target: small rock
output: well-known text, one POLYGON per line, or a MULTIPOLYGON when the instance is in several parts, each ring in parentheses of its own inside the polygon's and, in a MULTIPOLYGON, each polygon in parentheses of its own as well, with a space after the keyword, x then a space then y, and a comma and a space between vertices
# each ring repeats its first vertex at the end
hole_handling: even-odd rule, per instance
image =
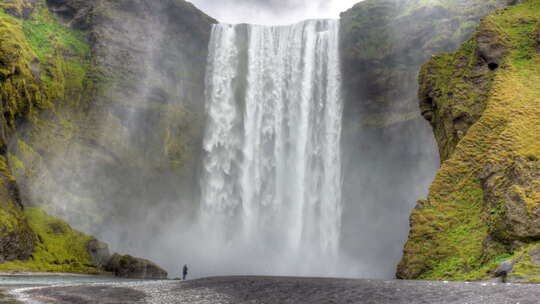
POLYGON ((100 268, 103 268, 108 263, 111 258, 111 255, 109 249, 108 244, 99 241, 95 239, 93 239, 88 242, 86 246, 89 253, 93 262, 100 268))
POLYGON ((165 279, 168 277, 168 273, 151 261, 145 259, 133 257, 129 255, 124 255, 114 254, 107 264, 104 270, 112 272, 118 277, 136 279, 165 279))
POLYGON ((512 260, 508 260, 503 262, 498 266, 498 268, 495 274, 497 277, 501 277, 503 282, 507 282, 506 281, 507 276, 511 273, 513 269, 514 263, 512 260))

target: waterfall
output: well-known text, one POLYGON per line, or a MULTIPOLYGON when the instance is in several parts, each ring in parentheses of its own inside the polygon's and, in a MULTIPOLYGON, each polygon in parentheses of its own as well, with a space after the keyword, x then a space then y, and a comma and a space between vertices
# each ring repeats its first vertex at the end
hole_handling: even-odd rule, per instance
POLYGON ((342 214, 341 191, 342 186, 340 145, 342 116, 341 77, 339 63, 339 20, 311 20, 289 26, 271 26, 218 24, 213 27, 207 70, 206 95, 207 124, 204 145, 205 156, 201 182, 201 221, 205 237, 221 250, 241 251, 264 257, 268 269, 258 269, 257 273, 304 274, 326 275, 334 273, 339 254, 341 221, 342 214), (272 264, 283 264, 285 260, 289 265, 278 271, 272 264))

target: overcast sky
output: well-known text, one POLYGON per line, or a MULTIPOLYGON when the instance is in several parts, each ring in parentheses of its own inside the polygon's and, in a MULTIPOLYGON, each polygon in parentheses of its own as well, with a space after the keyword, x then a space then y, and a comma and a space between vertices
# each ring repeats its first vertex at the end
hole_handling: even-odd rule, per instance
POLYGON ((192 3, 209 15, 217 19, 221 22, 228 23, 277 24, 285 24, 294 23, 305 19, 326 18, 339 18, 339 13, 351 7, 362 0, 191 0, 192 3))

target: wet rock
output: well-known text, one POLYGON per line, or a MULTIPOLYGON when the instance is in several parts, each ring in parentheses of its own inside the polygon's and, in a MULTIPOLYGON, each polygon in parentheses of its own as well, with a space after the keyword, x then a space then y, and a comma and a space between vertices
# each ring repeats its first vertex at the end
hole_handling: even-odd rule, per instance
POLYGON ((91 2, 92 1, 76 0, 47 0, 47 4, 50 10, 54 13, 64 22, 74 28, 81 30, 87 30, 91 28, 93 20, 92 16, 92 12, 93 8, 91 2))
POLYGON ((31 256, 34 246, 34 236, 28 227, 26 223, 20 223, 18 229, 9 233, 0 236, 0 260, 5 261, 23 260, 27 260, 31 256))
POLYGON ((124 255, 114 254, 107 264, 104 270, 112 272, 118 277, 136 279, 165 279, 168 277, 168 273, 151 261, 145 259, 133 257, 129 255, 124 255))
POLYGON ((162 88, 156 87, 157 88, 153 88, 148 92, 147 96, 147 100, 150 102, 161 104, 167 104, 170 98, 170 97, 167 91, 162 88))
POLYGON ((508 275, 512 272, 514 264, 514 262, 510 260, 509 260, 502 262, 498 267, 495 273, 495 275, 498 277, 502 277, 504 281, 508 275))
POLYGON ((538 245, 529 250, 529 256, 531 257, 531 261, 533 264, 540 265, 540 245, 538 245))
POLYGON ((90 255, 93 262, 100 268, 105 267, 105 266, 111 259, 111 255, 109 249, 108 244, 99 241, 95 239, 91 240, 87 243, 87 249, 90 255))
MULTIPOLYGON (((357 120, 359 115, 370 117, 377 115, 383 120, 386 116, 417 111, 417 77, 420 66, 434 54, 453 50, 470 37, 478 22, 495 8, 509 5, 508 0, 487 1, 471 0, 445 5, 421 5, 416 1, 368 0, 359 3, 341 15, 341 45, 346 114, 357 120)), ((486 54, 490 58, 501 58, 493 53, 500 49, 489 43, 484 45, 486 54)), ((427 111, 424 116, 429 119, 433 114, 427 111)))

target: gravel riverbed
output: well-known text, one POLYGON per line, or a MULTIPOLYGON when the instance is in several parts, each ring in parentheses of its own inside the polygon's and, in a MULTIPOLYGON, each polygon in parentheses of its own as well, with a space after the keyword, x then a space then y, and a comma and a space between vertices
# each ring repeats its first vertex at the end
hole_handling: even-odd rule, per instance
POLYGON ((17 289, 14 293, 25 303, 95 304, 145 303, 154 304, 184 304, 278 304, 282 303, 301 304, 337 303, 388 304, 438 303, 465 304, 481 303, 490 304, 527 304, 540 303, 540 285, 529 285, 484 283, 409 281, 390 281, 368 280, 275 277, 219 277, 189 281, 147 281, 108 283, 96 283, 67 286, 32 287, 24 289, 17 289))

